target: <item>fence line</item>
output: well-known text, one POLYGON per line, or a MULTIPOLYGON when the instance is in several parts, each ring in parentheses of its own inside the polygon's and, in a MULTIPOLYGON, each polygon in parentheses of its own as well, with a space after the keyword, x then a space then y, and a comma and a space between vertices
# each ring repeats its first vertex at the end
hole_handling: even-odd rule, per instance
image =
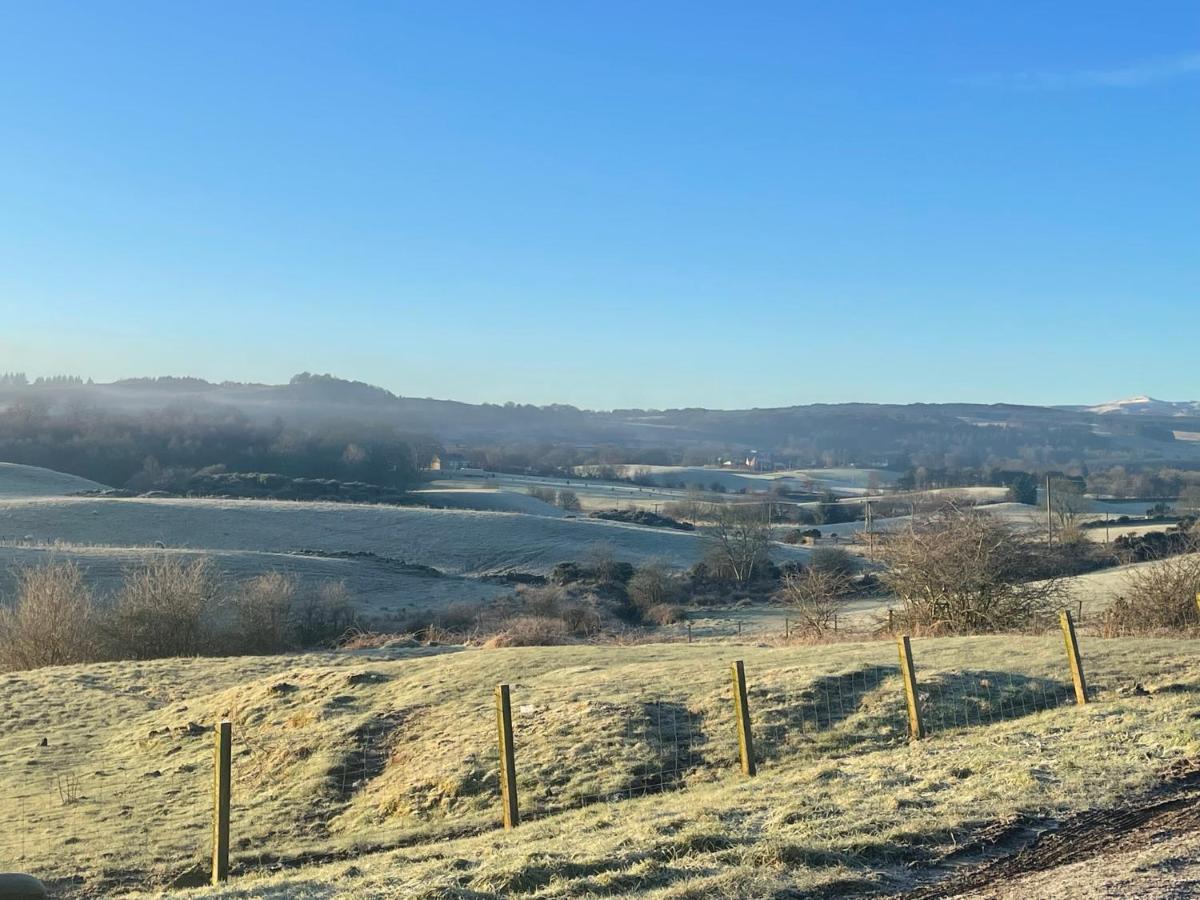
MULTIPOLYGON (((748 671, 741 659, 713 665, 674 692, 624 682, 610 697, 575 684, 498 684, 494 694, 494 732, 484 703, 464 716, 421 722, 422 742, 405 741, 411 712, 378 713, 334 743, 298 715, 264 738, 223 720, 214 727, 191 726, 166 738, 173 745, 201 732, 211 739, 211 768, 198 762, 204 749, 189 746, 168 785, 157 771, 140 775, 128 769, 82 777, 68 771, 45 776, 40 789, 2 798, 11 826, 0 830, 0 864, 37 873, 52 872, 63 845, 46 839, 52 832, 67 835, 66 845, 103 847, 87 868, 104 885, 132 887, 217 883, 256 865, 290 865, 328 856, 333 845, 346 855, 396 845, 406 836, 394 819, 456 834, 519 826, 522 821, 577 807, 678 790, 739 768, 744 778, 781 763, 842 756, 1088 702, 1089 691, 1072 616, 1061 613, 1065 660, 1055 665, 1038 656, 1034 671, 987 669, 944 669, 922 664, 919 642, 901 634, 889 659, 886 643, 856 649, 854 658, 818 667, 799 664, 748 671), (211 811, 205 811, 203 781, 211 780, 211 811), (136 864, 123 857, 134 846, 144 851, 136 864)), ((147 749, 162 748, 161 733, 152 731, 147 749)), ((163 751, 169 758, 182 744, 163 751)))

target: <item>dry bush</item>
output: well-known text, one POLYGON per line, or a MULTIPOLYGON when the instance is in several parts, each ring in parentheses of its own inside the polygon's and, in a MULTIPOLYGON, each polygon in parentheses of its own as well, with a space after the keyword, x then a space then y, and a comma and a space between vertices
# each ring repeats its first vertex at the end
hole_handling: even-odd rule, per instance
POLYGON ((627 585, 628 595, 644 620, 649 609, 671 604, 679 594, 679 585, 670 570, 662 563, 656 560, 649 560, 641 565, 634 573, 627 585))
POLYGON ((255 577, 245 582, 232 598, 236 632, 234 643, 240 645, 244 653, 274 653, 293 648, 296 644, 293 627, 292 614, 297 595, 297 584, 293 577, 273 570, 255 577))
POLYGON ((903 606, 896 612, 899 627, 914 633, 931 634, 981 633, 1045 627, 1063 596, 1062 582, 1056 578, 1029 582, 1029 573, 1038 569, 1039 549, 1029 539, 990 516, 970 510, 949 507, 907 530, 883 535, 876 556, 887 566, 880 580, 898 596, 903 606))
POLYGON ((210 562, 203 558, 187 563, 168 557, 162 557, 127 572, 113 606, 105 618, 103 630, 112 657, 140 659, 198 655, 206 651, 212 638, 212 618, 221 601, 222 585, 210 562))
POLYGON ((544 585, 526 586, 518 591, 522 606, 528 614, 540 617, 556 617, 561 615, 564 592, 560 585, 544 585))
POLYGON ((564 605, 561 612, 561 617, 565 627, 570 634, 580 637, 591 637, 599 634, 602 626, 602 620, 599 612, 594 608, 577 603, 564 605))
POLYGON ((648 608, 642 614, 643 621, 660 626, 675 624, 687 620, 686 611, 679 605, 668 603, 659 603, 648 608))
POLYGON ((1101 622, 1101 629, 1105 636, 1113 636, 1166 631, 1178 632, 1195 628, 1200 622, 1200 612, 1197 608, 1197 597, 1200 592, 1200 544, 1193 539, 1193 552, 1184 555, 1172 556, 1129 570, 1125 577, 1127 588, 1125 594, 1112 603, 1104 613, 1101 622))
POLYGON ((545 646, 563 644, 571 641, 563 619, 535 616, 522 616, 510 620, 506 623, 504 629, 487 640, 483 646, 491 648, 545 646))
POLYGON ((801 633, 811 637, 819 637, 832 629, 836 617, 842 609, 845 597, 851 590, 851 578, 838 564, 819 567, 812 566, 800 572, 790 572, 785 575, 777 597, 793 609, 793 616, 801 633))
POLYGON ((357 618, 350 594, 344 582, 322 583, 315 592, 309 592, 300 599, 293 613, 293 625, 296 642, 305 647, 334 644, 339 641, 356 626, 357 618))
POLYGON ((96 637, 98 616, 91 591, 84 582, 82 571, 74 563, 55 563, 18 571, 16 598, 13 607, 0 607, 0 670, 16 670, 93 661, 100 657, 102 649, 96 637))

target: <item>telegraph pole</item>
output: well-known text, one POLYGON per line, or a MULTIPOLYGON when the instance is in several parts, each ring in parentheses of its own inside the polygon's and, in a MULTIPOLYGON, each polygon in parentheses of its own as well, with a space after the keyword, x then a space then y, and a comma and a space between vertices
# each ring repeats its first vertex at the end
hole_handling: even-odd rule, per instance
POLYGON ((1053 541, 1053 529, 1051 499, 1051 478, 1048 474, 1046 477, 1046 507, 1047 527, 1048 545, 1052 545, 1053 541))

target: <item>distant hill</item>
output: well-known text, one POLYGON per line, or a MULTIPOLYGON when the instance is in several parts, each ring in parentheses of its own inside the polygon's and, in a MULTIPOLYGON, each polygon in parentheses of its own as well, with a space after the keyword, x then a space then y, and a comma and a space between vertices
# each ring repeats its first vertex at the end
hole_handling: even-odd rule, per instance
POLYGON ((106 384, 54 381, 38 385, 0 384, 0 414, 24 410, 62 420, 89 411, 121 416, 168 416, 193 422, 243 420, 269 428, 278 422, 359 443, 376 431, 405 436, 413 446, 454 446, 478 449, 496 445, 537 447, 537 459, 549 459, 544 448, 567 445, 590 454, 589 460, 563 459, 562 465, 581 461, 703 464, 750 448, 796 464, 959 467, 1012 462, 1053 467, 1071 464, 1200 464, 1200 441, 1176 440, 1176 433, 1200 433, 1200 403, 1166 403, 1142 396, 1091 407, 1049 407, 1006 404, 819 404, 733 410, 699 408, 586 410, 567 405, 481 404, 402 396, 366 383, 304 372, 284 385, 209 382, 192 378, 145 378, 106 384))
POLYGON ((1185 401, 1179 402, 1158 400, 1147 396, 1141 395, 1091 406, 1068 408, 1103 415, 1116 413, 1128 415, 1159 416, 1175 417, 1200 415, 1200 401, 1185 401))

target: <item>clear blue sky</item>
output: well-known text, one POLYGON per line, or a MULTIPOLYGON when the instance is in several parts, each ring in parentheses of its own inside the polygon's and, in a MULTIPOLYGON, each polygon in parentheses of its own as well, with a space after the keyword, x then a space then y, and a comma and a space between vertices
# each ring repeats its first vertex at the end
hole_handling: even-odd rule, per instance
POLYGON ((1093 402, 1143 392, 1170 399, 1200 398, 1200 6, 1193 2, 919 3, 463 2, 38 3, 0 1, 0 368, 110 378, 159 373, 274 382, 306 369, 366 380, 406 395, 591 406, 764 406, 824 401, 938 401, 1093 402))

